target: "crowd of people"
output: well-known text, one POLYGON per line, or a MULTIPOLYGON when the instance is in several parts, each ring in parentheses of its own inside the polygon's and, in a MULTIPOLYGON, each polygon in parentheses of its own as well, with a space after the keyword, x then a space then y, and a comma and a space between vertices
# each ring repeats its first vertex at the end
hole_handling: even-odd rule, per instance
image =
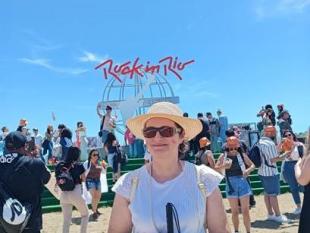
MULTIPOLYGON (((98 204, 102 195, 101 176, 109 165, 113 171, 113 190, 116 194, 113 206, 108 233, 129 232, 172 232, 170 228, 175 228, 179 232, 220 232, 229 232, 219 184, 224 178, 226 182, 226 193, 231 209, 234 232, 239 232, 239 210, 243 216, 243 224, 246 232, 251 232, 251 219, 250 208, 256 206, 251 187, 249 176, 256 166, 263 187, 267 220, 283 223, 290 221, 281 212, 277 197, 280 193, 280 178, 288 183, 296 209, 292 212, 296 215, 301 214, 299 232, 308 232, 310 227, 306 220, 309 215, 309 195, 310 167, 309 151, 302 142, 298 141, 292 129, 292 118, 283 105, 278 105, 278 113, 277 120, 271 105, 267 105, 256 115, 262 119, 257 125, 262 137, 251 147, 239 137, 241 129, 237 126, 229 126, 227 117, 222 115, 222 110, 217 110, 218 119, 209 112, 204 115, 198 112, 197 119, 189 118, 187 113, 183 113, 176 105, 164 101, 153 105, 147 113, 128 120, 124 137, 125 142, 129 147, 129 154, 144 153, 144 150, 138 151, 144 145, 147 157, 147 164, 120 177, 120 168, 125 156, 115 135, 116 120, 112 116, 112 106, 105 106, 105 113, 101 113, 102 105, 97 104, 97 113, 100 119, 99 135, 106 155, 105 162, 96 148, 89 150, 85 125, 81 122, 77 122, 76 140, 72 139, 72 131, 63 124, 59 124, 56 130, 49 124, 43 138, 36 127, 29 133, 27 119, 21 119, 16 131, 9 132, 8 127, 3 127, 0 138, 2 142, 0 166, 0 189, 8 192, 23 204, 31 203, 31 217, 26 221, 21 232, 40 232, 42 225, 42 218, 40 196, 43 190, 43 185, 49 183, 50 173, 45 164, 55 164, 56 186, 60 193, 60 202, 63 214, 63 233, 69 232, 73 206, 81 213, 81 232, 86 232, 90 214, 86 204, 91 203, 92 217, 95 221, 100 214, 98 204), (28 195, 17 184, 29 182, 32 192, 28 195), (195 164, 186 161, 190 153, 195 155, 195 164), (276 141, 277 133, 276 124, 282 137, 280 141, 276 141), (85 196, 84 188, 90 193, 90 203, 85 196), (283 160, 280 173, 276 164, 283 160), (300 191, 305 191, 303 202, 301 202, 300 191), (213 157, 216 152, 220 152, 219 158, 213 157), (172 213, 169 219, 167 213, 172 213)), ((7 228, 1 222, 0 227, 7 228)))

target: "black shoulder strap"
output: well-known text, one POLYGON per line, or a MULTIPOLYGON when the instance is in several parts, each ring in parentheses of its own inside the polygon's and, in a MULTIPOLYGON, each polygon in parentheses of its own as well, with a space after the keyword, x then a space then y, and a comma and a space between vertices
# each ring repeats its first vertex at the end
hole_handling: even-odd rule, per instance
POLYGON ((265 154, 264 154, 259 146, 260 145, 257 145, 261 155, 262 155, 262 156, 264 160, 264 164, 269 167, 273 168, 277 168, 273 165, 269 165, 267 161, 267 158, 265 156, 265 154))
POLYGON ((102 120, 100 126, 100 131, 102 131, 104 125, 105 115, 102 117, 102 120))

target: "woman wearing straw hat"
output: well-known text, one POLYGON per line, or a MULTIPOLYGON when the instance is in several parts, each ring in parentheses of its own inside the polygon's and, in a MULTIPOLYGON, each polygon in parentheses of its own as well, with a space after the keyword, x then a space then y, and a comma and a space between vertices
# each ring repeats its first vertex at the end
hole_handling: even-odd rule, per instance
POLYGON ((111 215, 108 233, 137 232, 146 232, 150 233, 167 232, 172 232, 167 230, 166 208, 171 207, 173 214, 173 225, 177 232, 188 233, 201 233, 206 231, 206 223, 210 233, 214 232, 219 233, 224 232, 228 232, 226 215, 222 201, 222 197, 218 185, 222 179, 222 175, 211 169, 205 166, 199 166, 180 160, 180 156, 184 153, 184 141, 189 140, 196 136, 201 130, 202 126, 199 120, 187 118, 183 117, 180 109, 174 104, 166 102, 160 102, 151 106, 147 114, 141 115, 127 121, 128 127, 135 136, 145 140, 147 147, 152 156, 152 161, 142 167, 124 175, 119 179, 112 189, 116 194, 111 215))

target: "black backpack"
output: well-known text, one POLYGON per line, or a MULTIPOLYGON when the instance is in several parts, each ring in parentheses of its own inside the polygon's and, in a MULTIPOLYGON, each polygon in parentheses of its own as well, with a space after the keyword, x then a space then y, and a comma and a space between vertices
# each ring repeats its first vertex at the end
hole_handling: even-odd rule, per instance
POLYGON ((63 162, 59 162, 56 166, 55 170, 56 180, 57 184, 62 191, 70 191, 74 190, 75 186, 75 183, 73 178, 70 172, 71 167, 72 169, 72 163, 69 167, 65 167, 65 163, 63 162))
POLYGON ((264 164, 269 167, 275 168, 275 166, 273 165, 269 165, 265 156, 261 151, 258 143, 257 143, 253 145, 253 146, 249 152, 249 156, 250 160, 254 163, 255 167, 258 168, 261 166, 262 162, 262 156, 264 160, 264 164))

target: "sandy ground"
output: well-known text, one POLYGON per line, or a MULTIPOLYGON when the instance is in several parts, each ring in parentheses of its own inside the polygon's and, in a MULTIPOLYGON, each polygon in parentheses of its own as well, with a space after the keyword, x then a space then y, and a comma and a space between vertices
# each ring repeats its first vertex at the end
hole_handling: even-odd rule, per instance
MULTIPOLYGON (((266 216, 266 211, 264 203, 263 196, 256 196, 256 207, 251 209, 252 228, 251 232, 260 233, 296 233, 298 230, 298 217, 291 214, 294 211, 295 207, 290 193, 279 196, 280 207, 283 214, 284 214, 291 219, 291 223, 280 224, 273 222, 265 220, 266 216)), ((49 213, 43 215, 43 233, 55 233, 61 232, 62 222, 62 214, 59 212, 55 213, 49 213)), ((111 207, 107 208, 100 208, 99 210, 102 214, 97 221, 93 221, 91 218, 88 227, 88 232, 93 233, 102 233, 107 232, 108 224, 111 211, 111 207)), ((73 215, 72 224, 70 229, 70 233, 78 233, 80 220, 78 212, 74 210, 73 215)), ((228 220, 231 227, 232 233, 233 231, 231 220, 231 216, 229 213, 229 205, 227 200, 224 200, 226 209, 228 213, 228 220)), ((242 224, 242 215, 240 215, 240 232, 246 232, 242 224)))

